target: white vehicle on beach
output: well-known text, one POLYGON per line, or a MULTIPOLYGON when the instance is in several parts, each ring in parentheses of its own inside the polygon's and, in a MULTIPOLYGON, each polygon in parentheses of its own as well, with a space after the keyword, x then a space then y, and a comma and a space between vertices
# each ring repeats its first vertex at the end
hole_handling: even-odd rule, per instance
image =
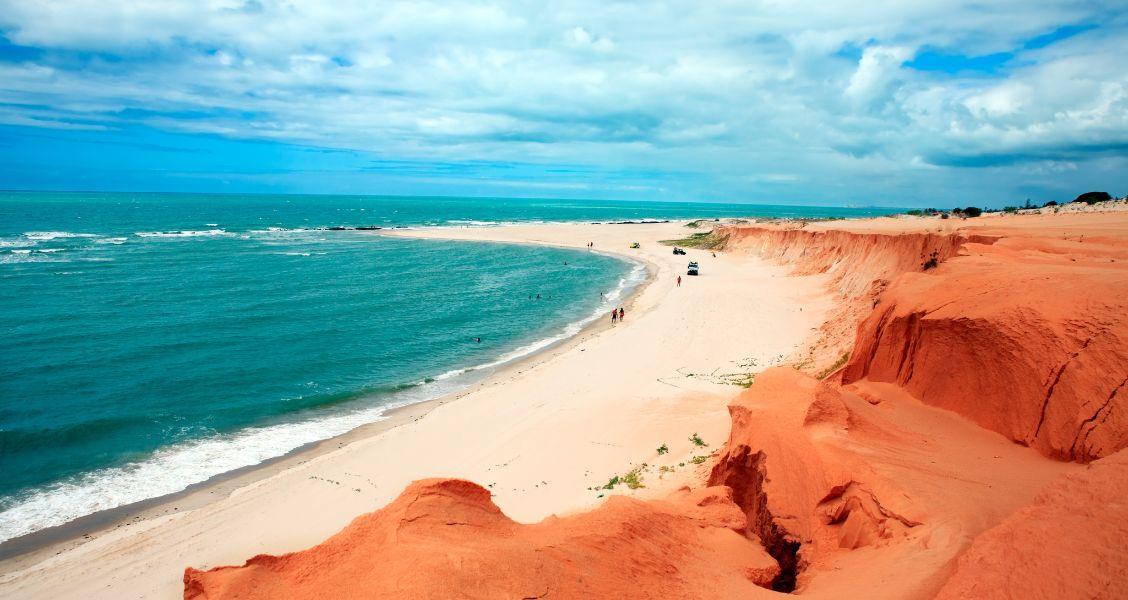
POLYGON ((699 275, 699 267, 698 262, 694 261, 688 263, 687 271, 687 275, 695 276, 699 275))

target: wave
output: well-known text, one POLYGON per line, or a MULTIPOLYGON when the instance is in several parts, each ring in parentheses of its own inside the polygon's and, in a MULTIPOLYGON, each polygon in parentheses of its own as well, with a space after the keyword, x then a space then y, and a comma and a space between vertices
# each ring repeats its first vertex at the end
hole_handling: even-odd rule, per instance
POLYGON ((405 387, 393 395, 393 400, 379 406, 281 424, 247 428, 231 434, 216 434, 206 438, 174 444, 154 452, 149 458, 115 467, 101 469, 46 486, 15 498, 6 499, 0 512, 0 542, 58 525, 98 512, 178 492, 216 476, 276 458, 303 446, 343 434, 364 425, 385 420, 390 410, 434 398, 454 390, 455 386, 432 383, 405 387))
POLYGON ((24 248, 16 248, 4 253, 0 253, 0 264, 17 264, 39 262, 47 262, 64 263, 69 261, 51 256, 59 249, 54 249, 36 250, 24 248))
POLYGON ((312 231, 310 228, 292 228, 276 227, 272 226, 264 229, 253 229, 248 231, 247 233, 254 234, 277 234, 312 231))
POLYGON ((24 248, 36 245, 36 241, 18 237, 12 238, 0 239, 0 248, 24 248))
POLYGON ((207 230, 181 230, 162 232, 137 232, 133 235, 144 238, 169 238, 192 237, 204 237, 232 235, 223 229, 209 229, 207 230))
POLYGON ((61 231, 35 231, 31 232, 26 232, 23 234, 26 239, 37 241, 46 241, 55 239, 78 238, 93 238, 100 237, 99 235, 90 233, 77 233, 61 231))
POLYGON ((100 244, 107 244, 118 245, 123 244, 127 242, 127 238, 123 237, 110 237, 96 240, 95 243, 100 244))
POLYGON ((444 223, 449 226, 487 227, 497 226, 502 224, 504 222, 498 221, 487 221, 467 219, 468 220, 461 220, 455 219, 453 220, 448 220, 444 223))
POLYGON ((465 220, 454 219, 450 220, 446 220, 434 225, 416 225, 404 227, 408 229, 425 228, 443 228, 484 227, 498 227, 524 225, 531 225, 542 224, 546 222, 542 220, 523 220, 493 221, 475 220, 469 219, 465 220))
POLYGON ((608 314, 610 307, 618 306, 618 302, 635 287, 643 282, 646 276, 646 266, 637 262, 632 269, 620 279, 616 288, 603 296, 603 301, 590 315, 566 325, 559 333, 533 342, 515 349, 502 355, 495 360, 466 368, 450 370, 435 377, 434 380, 441 381, 460 375, 501 366, 507 363, 526 357, 578 334, 584 327, 608 314))

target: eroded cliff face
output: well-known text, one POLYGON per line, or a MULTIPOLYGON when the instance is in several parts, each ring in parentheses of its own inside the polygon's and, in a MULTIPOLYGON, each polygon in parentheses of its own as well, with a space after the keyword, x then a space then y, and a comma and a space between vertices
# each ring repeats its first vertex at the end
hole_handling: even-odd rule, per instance
MULTIPOLYGON (((795 275, 828 274, 828 286, 839 302, 829 318, 821 327, 822 336, 809 350, 807 356, 798 358, 797 362, 807 366, 809 372, 815 373, 837 362, 851 350, 855 328, 870 312, 876 300, 893 279, 904 273, 930 269, 956 255, 967 238, 958 234, 910 233, 896 235, 872 233, 857 233, 836 230, 818 231, 796 228, 776 228, 749 226, 735 226, 722 229, 719 235, 727 237, 726 250, 752 253, 764 258, 780 261, 793 266, 795 275)), ((976 235, 977 242, 990 242, 993 238, 976 235)))
POLYGON ((734 502, 747 514, 747 535, 758 539, 780 565, 780 576, 771 582, 773 590, 787 592, 795 590, 808 567, 842 548, 853 549, 865 546, 881 546, 921 523, 916 516, 903 516, 916 510, 902 502, 903 491, 827 440, 848 431, 852 415, 837 388, 785 366, 761 372, 753 386, 729 405, 733 423, 728 443, 712 469, 708 485, 730 487, 734 502))
POLYGON ((962 414, 980 425, 1058 459, 1084 461, 1108 455, 1128 446, 1128 247, 1120 238, 1052 237, 922 233, 900 234, 737 227, 727 230, 731 247, 794 264, 796 274, 828 273, 830 287, 843 300, 842 308, 823 328, 822 354, 811 358, 824 365, 832 355, 850 356, 841 377, 848 384, 863 379, 897 384, 922 401, 962 414))
POLYGON ((490 491, 466 480, 438 479, 415 482, 387 507, 360 517, 340 533, 310 550, 279 556, 259 555, 240 566, 200 571, 190 568, 184 573, 185 599, 446 598, 720 598, 749 597, 778 576, 777 564, 760 546, 742 535, 746 525, 744 514, 736 507, 727 488, 684 490, 663 501, 644 502, 616 495, 592 512, 568 518, 551 518, 534 525, 521 525, 507 518, 490 499, 490 491))
POLYGON ((1073 248, 1059 241, 1047 246, 1004 239, 991 246, 967 244, 964 255, 929 272, 906 273, 890 284, 872 313, 859 327, 851 358, 841 377, 846 384, 860 379, 896 383, 921 401, 960 413, 979 424, 1054 458, 1084 462, 1114 453, 1128 445, 1128 282, 1124 249, 1114 245, 1073 248))

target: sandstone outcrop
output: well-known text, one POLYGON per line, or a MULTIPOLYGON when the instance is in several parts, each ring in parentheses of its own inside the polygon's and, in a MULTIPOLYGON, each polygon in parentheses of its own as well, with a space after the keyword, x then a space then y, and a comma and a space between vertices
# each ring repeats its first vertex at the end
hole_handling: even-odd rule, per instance
POLYGON ((339 598, 564 598, 605 597, 636 598, 743 598, 771 582, 779 572, 775 561, 744 535, 745 517, 732 501, 728 488, 684 490, 663 501, 645 502, 615 495, 598 509, 575 517, 547 519, 539 524, 523 525, 508 519, 490 499, 490 491, 468 481, 435 479, 415 482, 387 507, 358 518, 341 532, 314 548, 282 556, 259 555, 239 567, 223 567, 207 571, 185 570, 185 599, 225 598, 302 599, 339 598))
POLYGON ((1051 244, 1005 239, 993 245, 967 244, 967 254, 928 272, 905 273, 887 288, 871 315, 861 325, 842 380, 847 383, 861 379, 896 383, 924 402, 960 413, 985 427, 1055 458, 1083 462, 1111 454, 1128 446, 1128 284, 1128 248, 1119 245, 1055 241, 1051 244))

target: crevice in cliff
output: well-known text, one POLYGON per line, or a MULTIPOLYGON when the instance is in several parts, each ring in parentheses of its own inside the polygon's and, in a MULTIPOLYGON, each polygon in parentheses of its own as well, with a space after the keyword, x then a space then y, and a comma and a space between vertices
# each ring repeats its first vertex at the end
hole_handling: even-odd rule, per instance
POLYGON ((746 535, 758 537, 762 546, 778 562, 779 574, 771 583, 770 588, 775 591, 789 593, 795 590, 798 575, 802 569, 800 557, 801 542, 793 535, 780 525, 768 507, 768 497, 764 487, 766 478, 765 465, 766 455, 763 451, 752 453, 748 446, 742 445, 730 451, 727 457, 715 466, 710 477, 709 485, 725 485, 732 489, 734 502, 743 510, 747 518, 746 535))
POLYGON ((1082 351, 1086 349, 1093 339, 1091 337, 1086 339, 1079 349, 1072 354, 1062 364, 1056 371, 1050 383, 1042 403, 1040 418, 1034 431, 1029 440, 1031 444, 1035 442, 1044 424, 1046 417, 1050 401, 1057 386, 1068 365, 1080 355, 1082 351))
POLYGON ((1080 442, 1083 450, 1087 445, 1088 439, 1091 433, 1108 418, 1109 413, 1105 413, 1099 424, 1093 422, 1110 406, 1120 391, 1128 382, 1128 378, 1125 378, 1121 383, 1114 388, 1106 399, 1098 409, 1088 418, 1081 423, 1070 450, 1070 457, 1088 459, 1090 453, 1086 452, 1086 457, 1077 457, 1077 447, 1080 442))

